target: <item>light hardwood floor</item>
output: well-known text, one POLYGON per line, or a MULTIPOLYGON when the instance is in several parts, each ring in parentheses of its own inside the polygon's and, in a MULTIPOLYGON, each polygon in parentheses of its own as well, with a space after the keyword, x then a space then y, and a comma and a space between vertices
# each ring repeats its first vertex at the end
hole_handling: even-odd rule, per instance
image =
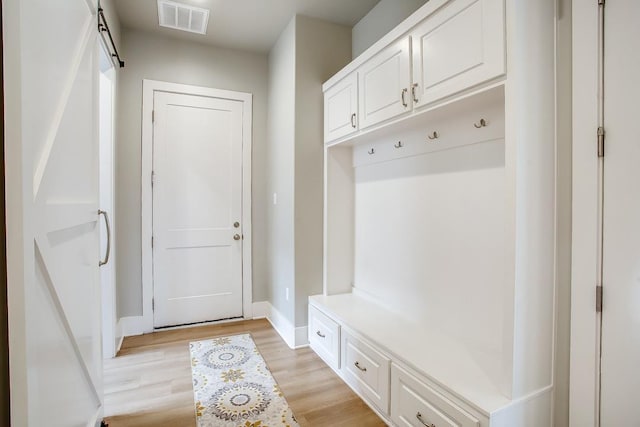
POLYGON ((105 420, 111 427, 130 426, 179 427, 184 426, 195 427, 195 420, 188 342, 208 338, 249 332, 279 385, 301 426, 352 426, 356 427, 385 426, 384 422, 346 385, 337 376, 310 348, 293 350, 289 348, 266 320, 253 320, 159 332, 125 339, 121 350, 116 358, 105 361, 105 420))

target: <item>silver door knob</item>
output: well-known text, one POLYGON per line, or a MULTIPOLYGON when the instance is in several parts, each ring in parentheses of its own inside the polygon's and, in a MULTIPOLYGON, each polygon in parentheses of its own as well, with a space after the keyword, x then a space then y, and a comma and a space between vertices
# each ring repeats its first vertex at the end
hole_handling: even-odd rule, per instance
POLYGON ((233 239, 237 241, 241 239, 241 236, 239 234, 235 234, 233 237, 233 239))
POLYGON ((233 226, 235 227, 233 228, 239 228, 240 224, 239 222, 234 222, 233 226))

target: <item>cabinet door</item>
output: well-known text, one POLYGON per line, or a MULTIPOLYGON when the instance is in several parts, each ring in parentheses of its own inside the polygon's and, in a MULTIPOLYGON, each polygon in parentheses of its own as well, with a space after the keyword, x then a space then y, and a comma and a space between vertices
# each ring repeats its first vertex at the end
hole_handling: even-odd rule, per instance
POLYGON ((362 129, 411 111, 411 100, 410 87, 411 77, 410 54, 410 39, 407 37, 386 48, 376 56, 364 64, 358 72, 359 86, 360 128, 362 129))
POLYGON ((505 47, 504 0, 450 0, 447 4, 438 10, 415 28, 411 35, 412 45, 414 86, 412 92, 415 109, 499 76, 505 73, 505 47))
POLYGON ((353 73, 348 76, 327 90, 324 95, 325 135, 324 142, 329 142, 348 135, 354 132, 358 129, 357 116, 358 106, 357 83, 358 85, 357 73, 353 73))

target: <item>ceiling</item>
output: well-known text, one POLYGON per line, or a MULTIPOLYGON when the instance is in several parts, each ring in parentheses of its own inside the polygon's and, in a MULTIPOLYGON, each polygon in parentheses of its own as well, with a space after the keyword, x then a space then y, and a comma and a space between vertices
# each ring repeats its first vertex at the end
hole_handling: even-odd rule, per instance
POLYGON ((380 0, 176 0, 182 3, 211 10, 207 35, 192 34, 182 31, 159 27, 158 23, 157 0, 115 0, 115 5, 122 27, 150 32, 170 37, 228 48, 265 53, 269 51, 286 25, 296 13, 344 25, 353 26, 377 4, 380 0))

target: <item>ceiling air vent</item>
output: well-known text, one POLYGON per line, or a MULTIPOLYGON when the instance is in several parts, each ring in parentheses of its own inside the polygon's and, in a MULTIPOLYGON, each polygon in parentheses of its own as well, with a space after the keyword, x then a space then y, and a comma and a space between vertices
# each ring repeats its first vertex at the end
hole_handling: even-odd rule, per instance
POLYGON ((158 6, 159 26, 201 34, 206 33, 209 16, 209 10, 195 7, 167 0, 158 0, 158 6))

